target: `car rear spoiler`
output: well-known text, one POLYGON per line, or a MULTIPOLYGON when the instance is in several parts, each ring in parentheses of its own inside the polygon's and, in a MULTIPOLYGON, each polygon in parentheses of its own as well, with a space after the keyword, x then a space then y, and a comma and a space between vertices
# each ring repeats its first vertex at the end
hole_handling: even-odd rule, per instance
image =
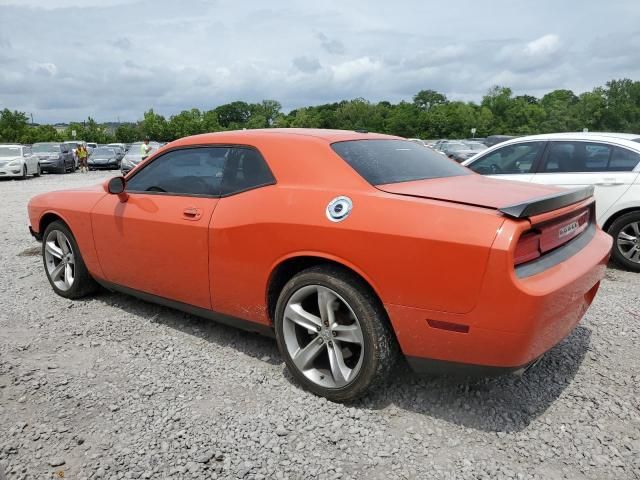
POLYGON ((502 214, 515 218, 524 218, 559 209, 579 202, 593 196, 594 189, 593 185, 581 188, 573 189, 560 192, 545 196, 532 199, 526 202, 503 207, 498 209, 502 214))

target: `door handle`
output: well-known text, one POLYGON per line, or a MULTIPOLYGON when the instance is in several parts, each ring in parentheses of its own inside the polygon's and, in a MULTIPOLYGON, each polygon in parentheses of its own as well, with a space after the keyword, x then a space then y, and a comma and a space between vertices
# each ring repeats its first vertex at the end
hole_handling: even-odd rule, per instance
POLYGON ((601 186, 616 186, 621 185, 624 183, 620 181, 619 181, 615 178, 604 178, 597 182, 596 181, 596 185, 601 186))
POLYGON ((187 220, 191 220, 193 221, 198 220, 201 218, 202 212, 201 210, 197 208, 189 207, 190 208, 185 208, 183 211, 183 218, 187 220))

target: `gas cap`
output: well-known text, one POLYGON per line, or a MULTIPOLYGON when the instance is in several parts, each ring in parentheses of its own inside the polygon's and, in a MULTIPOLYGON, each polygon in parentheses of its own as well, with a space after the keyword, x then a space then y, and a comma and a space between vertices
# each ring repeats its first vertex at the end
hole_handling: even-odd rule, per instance
POLYGON ((345 196, 340 196, 333 199, 328 205, 326 209, 326 214, 328 219, 333 222, 338 222, 344 220, 350 213, 352 209, 352 202, 350 198, 345 196))

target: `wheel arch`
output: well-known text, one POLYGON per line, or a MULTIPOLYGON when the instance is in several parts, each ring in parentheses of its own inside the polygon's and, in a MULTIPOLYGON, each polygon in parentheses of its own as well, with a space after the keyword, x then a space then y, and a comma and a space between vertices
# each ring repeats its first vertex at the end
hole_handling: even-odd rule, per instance
POLYGON ((48 211, 44 213, 40 218, 39 223, 39 229, 38 233, 41 235, 44 235, 44 232, 49 225, 55 221, 60 221, 64 223, 67 227, 67 228, 71 229, 69 223, 65 220, 63 216, 55 212, 48 211))
POLYGON ((306 269, 314 266, 325 265, 332 265, 343 269, 358 277, 371 291, 382 308, 386 312, 381 296, 374 283, 361 269, 339 258, 330 255, 313 252, 305 252, 287 256, 276 262, 272 268, 268 279, 266 291, 266 299, 267 313, 269 320, 273 323, 275 316, 276 305, 281 292, 287 282, 297 274, 306 269))
POLYGON ((620 210, 609 216, 602 226, 602 230, 607 232, 611 226, 617 219, 626 214, 636 212, 640 212, 640 206, 635 206, 633 207, 625 208, 620 210))

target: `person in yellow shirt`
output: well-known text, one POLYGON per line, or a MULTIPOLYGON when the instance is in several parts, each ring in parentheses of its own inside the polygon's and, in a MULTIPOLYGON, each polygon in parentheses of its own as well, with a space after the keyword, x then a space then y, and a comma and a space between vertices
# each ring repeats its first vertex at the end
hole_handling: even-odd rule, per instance
POLYGON ((80 171, 86 173, 88 172, 88 152, 85 146, 83 145, 79 145, 77 151, 78 158, 80 165, 80 171))

